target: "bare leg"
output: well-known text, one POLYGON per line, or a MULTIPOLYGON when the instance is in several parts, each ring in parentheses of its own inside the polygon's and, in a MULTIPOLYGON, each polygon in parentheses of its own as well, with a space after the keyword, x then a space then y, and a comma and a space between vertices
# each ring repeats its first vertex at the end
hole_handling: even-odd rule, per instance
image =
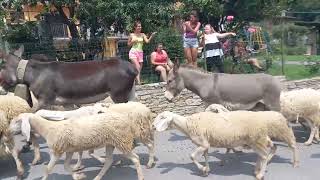
POLYGON ((130 59, 131 61, 135 66, 138 71, 138 74, 136 78, 138 84, 141 84, 140 79, 140 71, 141 69, 140 64, 137 59, 130 59))
POLYGON ((165 73, 167 73, 165 68, 162 66, 157 66, 155 70, 159 72, 160 72, 161 77, 162 81, 165 81, 166 83, 167 79, 167 74, 165 73))
POLYGON ((195 67, 197 67, 197 60, 198 52, 198 48, 192 48, 191 51, 192 61, 192 65, 195 67))
POLYGON ((187 59, 187 63, 188 65, 192 65, 192 58, 191 49, 189 48, 184 48, 185 59, 186 58, 187 59))
POLYGON ((138 180, 144 180, 144 178, 141 167, 139 157, 138 155, 132 152, 128 153, 124 155, 133 162, 137 170, 138 180))
POLYGON ((154 167, 155 163, 154 157, 155 155, 154 142, 150 142, 152 143, 148 143, 147 145, 149 152, 149 159, 148 161, 147 168, 151 168, 154 167))
POLYGON ((42 179, 43 180, 47 180, 49 174, 50 174, 54 167, 56 163, 59 159, 61 156, 62 155, 56 155, 52 153, 54 152, 51 152, 50 155, 50 160, 49 164, 48 164, 46 169, 45 174, 42 179))
POLYGON ((106 157, 103 168, 102 169, 99 173, 94 179, 94 180, 98 180, 102 179, 102 178, 105 174, 112 164, 113 160, 113 155, 114 147, 112 146, 106 146, 106 157))

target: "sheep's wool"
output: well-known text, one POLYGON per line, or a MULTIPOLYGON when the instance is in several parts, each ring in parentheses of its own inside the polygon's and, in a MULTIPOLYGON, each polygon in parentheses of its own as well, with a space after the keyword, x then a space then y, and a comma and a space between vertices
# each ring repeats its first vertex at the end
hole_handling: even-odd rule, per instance
POLYGON ((308 88, 309 89, 304 89, 294 90, 286 92, 281 93, 281 99, 280 97, 281 107, 281 111, 284 115, 286 117, 290 120, 296 120, 297 115, 299 117, 306 118, 312 120, 318 127, 320 124, 320 92, 316 90, 308 88))

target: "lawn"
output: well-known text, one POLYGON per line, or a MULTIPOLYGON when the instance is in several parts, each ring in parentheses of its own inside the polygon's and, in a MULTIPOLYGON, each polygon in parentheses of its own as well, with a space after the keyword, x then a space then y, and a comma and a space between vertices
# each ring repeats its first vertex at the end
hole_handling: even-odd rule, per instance
MULTIPOLYGON (((287 61, 320 61, 320 55, 309 55, 311 56, 303 55, 284 55, 284 60, 287 61)), ((273 55, 275 61, 281 61, 281 55, 273 55)), ((265 57, 257 56, 258 59, 262 59, 265 57)))
MULTIPOLYGON (((287 64, 286 66, 285 64, 284 72, 287 80, 293 80, 309 78, 317 76, 320 76, 320 72, 314 73, 310 73, 307 67, 306 67, 302 65, 295 65, 287 64)), ((268 71, 269 74, 274 75, 282 75, 282 70, 280 65, 273 64, 273 65, 268 71)))

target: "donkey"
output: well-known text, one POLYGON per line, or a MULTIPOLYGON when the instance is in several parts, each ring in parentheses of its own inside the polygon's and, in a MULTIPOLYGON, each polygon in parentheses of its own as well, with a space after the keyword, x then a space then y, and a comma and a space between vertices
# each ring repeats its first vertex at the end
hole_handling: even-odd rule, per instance
POLYGON ((24 71, 21 71, 21 67, 18 67, 21 61, 21 56, 23 52, 23 47, 21 47, 13 53, 6 54, 2 51, 0 54, 5 61, 5 65, 1 71, 0 78, 2 80, 1 85, 7 90, 19 83, 26 84, 34 95, 38 102, 38 106, 33 108, 34 112, 42 108, 46 105, 60 105, 83 104, 93 103, 102 100, 110 95, 111 99, 116 103, 123 103, 133 99, 134 97, 134 81, 138 72, 132 64, 126 61, 114 58, 104 61, 99 61, 65 62, 42 62, 34 60, 25 61, 24 71), (21 77, 19 81, 19 73, 21 77))
POLYGON ((207 106, 211 104, 219 104, 223 105, 230 110, 254 110, 258 106, 263 105, 264 110, 269 110, 280 111, 280 100, 281 86, 280 81, 273 76, 261 73, 262 74, 235 74, 211 73, 203 72, 202 70, 185 65, 180 66, 178 61, 174 64, 174 68, 169 73, 166 87, 165 96, 167 100, 171 101, 185 88, 196 94, 205 102, 207 106))

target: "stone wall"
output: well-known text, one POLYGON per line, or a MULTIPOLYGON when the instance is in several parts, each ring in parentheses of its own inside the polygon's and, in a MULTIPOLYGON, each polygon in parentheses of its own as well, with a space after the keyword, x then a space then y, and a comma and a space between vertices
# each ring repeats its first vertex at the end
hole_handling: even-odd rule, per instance
MULTIPOLYGON (((158 113, 166 110, 170 111, 175 112, 182 115, 188 114, 192 114, 196 112, 200 112, 204 110, 204 105, 199 97, 190 91, 186 90, 186 89, 182 91, 180 95, 175 98, 173 102, 169 102, 165 99, 164 95, 165 87, 165 83, 155 83, 153 84, 142 85, 136 87, 136 92, 139 101, 147 105, 153 112, 158 113)), ((305 88, 309 88, 320 89, 320 77, 311 79, 300 80, 296 81, 289 81, 285 80, 282 76, 279 76, 280 81, 282 82, 282 86, 284 91, 288 90, 305 88)))

